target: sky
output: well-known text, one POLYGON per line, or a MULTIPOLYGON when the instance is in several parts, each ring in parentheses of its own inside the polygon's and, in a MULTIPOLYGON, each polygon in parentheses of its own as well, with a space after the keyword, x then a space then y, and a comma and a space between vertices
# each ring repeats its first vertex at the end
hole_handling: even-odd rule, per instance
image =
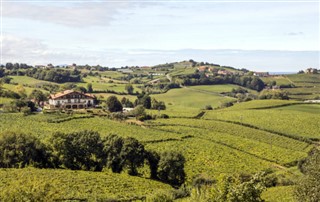
POLYGON ((320 69, 320 0, 306 1, 265 1, 261 0, 249 1, 221 1, 207 0, 203 1, 161 0, 156 1, 146 0, 73 0, 64 1, 60 0, 51 1, 47 0, 38 1, 34 0, 1 0, 1 64, 9 62, 27 63, 33 65, 47 64, 51 63, 57 65, 75 63, 79 65, 98 65, 113 67, 154 65, 191 59, 206 62, 258 71, 292 72, 311 67, 320 69))

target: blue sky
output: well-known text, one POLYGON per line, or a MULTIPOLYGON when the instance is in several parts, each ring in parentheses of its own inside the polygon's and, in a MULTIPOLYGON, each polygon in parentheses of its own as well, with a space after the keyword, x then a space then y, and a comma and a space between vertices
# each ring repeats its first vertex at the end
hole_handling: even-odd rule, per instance
POLYGON ((9 62, 25 62, 31 64, 68 64, 72 63, 109 66, 154 65, 161 63, 171 62, 191 59, 236 67, 262 71, 295 71, 309 67, 319 68, 319 53, 320 49, 319 30, 319 1, 285 1, 281 2, 255 1, 230 1, 226 2, 218 1, 137 1, 133 0, 123 1, 27 1, 18 0, 14 1, 8 0, 2 2, 2 63, 9 62))

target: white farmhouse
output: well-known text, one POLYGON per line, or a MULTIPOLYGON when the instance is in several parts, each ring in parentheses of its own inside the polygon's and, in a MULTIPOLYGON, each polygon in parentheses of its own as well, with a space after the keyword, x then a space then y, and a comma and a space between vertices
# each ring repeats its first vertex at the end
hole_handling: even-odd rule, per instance
POLYGON ((49 108, 51 109, 60 108, 75 109, 79 109, 91 107, 94 105, 95 96, 91 94, 85 93, 80 92, 72 90, 65 90, 65 91, 57 93, 58 94, 51 94, 49 97, 49 108))

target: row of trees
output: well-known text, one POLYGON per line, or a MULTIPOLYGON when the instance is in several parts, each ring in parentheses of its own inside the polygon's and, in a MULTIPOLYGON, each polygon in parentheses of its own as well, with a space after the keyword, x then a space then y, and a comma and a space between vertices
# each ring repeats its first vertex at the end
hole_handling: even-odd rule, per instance
POLYGON ((190 75, 184 75, 179 77, 183 80, 182 83, 184 85, 202 85, 223 84, 235 84, 248 88, 259 91, 263 90, 265 86, 264 82, 258 77, 254 76, 246 76, 232 75, 228 75, 222 76, 222 75, 211 77, 206 77, 204 73, 202 72, 195 73, 190 75))
POLYGON ((158 101, 154 98, 152 98, 147 94, 141 93, 143 94, 138 94, 137 99, 133 102, 132 102, 128 99, 124 97, 123 97, 120 102, 116 96, 111 96, 106 100, 107 108, 110 112, 117 112, 122 111, 123 107, 134 108, 132 107, 142 106, 146 109, 165 110, 166 108, 166 106, 164 102, 162 101, 158 101))
POLYGON ((47 144, 42 143, 38 138, 30 135, 11 133, 3 134, 0 138, 0 168, 23 168, 27 166, 32 166, 40 168, 63 168, 75 170, 101 171, 105 168, 109 168, 116 173, 120 173, 126 169, 130 175, 139 175, 138 168, 148 165, 150 169, 150 177, 170 184, 173 186, 179 186, 185 182, 185 174, 184 170, 185 158, 180 153, 174 152, 165 152, 160 154, 153 151, 147 151, 142 143, 135 139, 130 137, 125 138, 115 135, 109 135, 101 139, 99 132, 87 131, 82 131, 67 134, 61 133, 56 133, 49 139, 47 144))

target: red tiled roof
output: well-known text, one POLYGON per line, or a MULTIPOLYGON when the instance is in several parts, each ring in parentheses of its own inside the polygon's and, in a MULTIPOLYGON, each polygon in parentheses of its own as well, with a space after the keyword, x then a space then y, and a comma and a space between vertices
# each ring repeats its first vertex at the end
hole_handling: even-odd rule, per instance
POLYGON ((92 98, 96 98, 95 97, 93 94, 85 93, 80 92, 72 90, 65 90, 65 91, 54 94, 50 94, 50 96, 48 96, 52 99, 56 99, 63 96, 76 92, 75 93, 81 94, 92 98))

